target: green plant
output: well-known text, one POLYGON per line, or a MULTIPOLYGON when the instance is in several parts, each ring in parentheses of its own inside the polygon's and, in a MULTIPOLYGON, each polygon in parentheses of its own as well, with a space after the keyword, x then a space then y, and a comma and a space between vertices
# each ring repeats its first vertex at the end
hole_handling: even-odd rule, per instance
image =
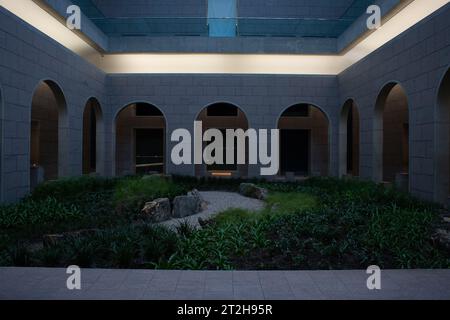
POLYGON ((14 266, 25 267, 30 266, 32 259, 32 254, 25 242, 19 242, 13 246, 9 248, 8 252, 10 261, 14 266))
POLYGON ((32 200, 44 200, 49 197, 51 197, 63 201, 69 199, 75 199, 86 194, 91 193, 101 192, 105 190, 111 190, 116 186, 117 179, 104 178, 98 177, 83 176, 78 178, 63 178, 58 180, 45 182, 46 183, 41 184, 35 188, 31 196, 32 200))
POLYGON ((176 196, 187 193, 187 189, 174 183, 168 179, 157 176, 149 176, 151 177, 139 178, 133 177, 124 179, 118 182, 114 195, 114 201, 117 211, 121 213, 137 213, 143 207, 146 202, 159 198, 167 198, 172 199, 176 196))
POLYGON ((43 200, 34 200, 30 199, 19 203, 15 205, 4 206, 0 207, 0 228, 8 229, 29 228, 55 225, 65 221, 74 221, 81 218, 82 215, 79 209, 73 205, 67 205, 57 201, 55 198, 50 197, 43 200))
POLYGON ((35 195, 18 204, 0 207, 0 265, 35 266, 64 266, 72 264, 88 267, 187 269, 339 269, 365 268, 372 263, 384 268, 450 268, 450 253, 429 240, 439 217, 436 205, 419 200, 397 190, 373 183, 347 179, 315 178, 301 182, 281 183, 253 181, 270 190, 266 208, 255 212, 239 209, 230 209, 218 214, 204 227, 198 230, 187 223, 180 224, 175 232, 162 226, 147 224, 134 224, 131 218, 140 208, 140 203, 158 197, 173 197, 192 188, 222 188, 235 191, 241 180, 174 177, 170 180, 158 177, 129 177, 107 182, 94 182, 91 178, 73 182, 65 181, 46 186, 35 195), (95 232, 68 236, 53 246, 35 250, 35 242, 45 232, 61 232, 81 228, 96 228, 95 232), (84 186, 87 190, 65 196, 63 190, 71 190, 75 185, 84 186), (114 209, 115 205, 123 206, 124 211, 117 213, 114 209), (47 197, 51 190, 55 190, 56 197, 47 197))
POLYGON ((196 229, 189 221, 185 220, 183 220, 176 225, 176 230, 179 235, 186 238, 190 236, 194 233, 196 229))
POLYGON ((231 208, 217 214, 213 219, 214 222, 220 225, 226 224, 237 223, 241 223, 244 221, 256 220, 261 214, 260 212, 255 212, 237 208, 231 208))
POLYGON ((270 193, 267 199, 267 206, 275 212, 284 213, 289 212, 287 213, 300 212, 312 209, 318 206, 316 197, 306 193, 294 192, 274 192, 270 193))

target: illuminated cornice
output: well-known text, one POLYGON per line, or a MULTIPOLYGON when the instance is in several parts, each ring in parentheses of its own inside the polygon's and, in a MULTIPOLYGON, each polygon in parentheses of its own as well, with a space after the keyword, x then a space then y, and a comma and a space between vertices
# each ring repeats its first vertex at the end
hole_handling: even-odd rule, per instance
POLYGON ((0 4, 15 15, 53 39, 68 49, 81 56, 107 73, 140 73, 149 74, 154 73, 169 74, 173 73, 202 74, 291 74, 318 75, 337 75, 376 50, 448 3, 450 0, 414 0, 382 25, 379 29, 369 34, 342 55, 245 54, 191 54, 182 53, 176 54, 151 53, 127 54, 101 54, 78 35, 69 29, 54 17, 40 7, 31 0, 0 0, 0 4))

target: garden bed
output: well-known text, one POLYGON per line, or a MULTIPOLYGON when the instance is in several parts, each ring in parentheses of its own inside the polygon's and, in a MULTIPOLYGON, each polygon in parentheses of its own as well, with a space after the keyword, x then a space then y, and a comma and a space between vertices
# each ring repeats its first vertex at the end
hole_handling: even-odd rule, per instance
POLYGON ((62 267, 73 264, 85 267, 182 269, 285 269, 360 269, 375 264, 383 268, 450 268, 450 252, 432 237, 440 223, 439 206, 418 200, 399 191, 369 182, 328 178, 315 178, 295 183, 272 183, 261 181, 252 181, 270 190, 265 208, 257 212, 235 209, 222 212, 203 225, 202 229, 196 229, 186 223, 181 223, 175 231, 137 220, 140 210, 145 202, 164 197, 171 199, 192 189, 237 191, 242 180, 202 179, 183 177, 143 179, 139 177, 109 179, 85 177, 47 183, 38 187, 30 197, 15 205, 0 207, 0 266, 35 266, 62 267), (42 246, 42 236, 52 233, 66 233, 62 240, 42 246), (79 230, 89 230, 89 232, 73 232, 79 230))

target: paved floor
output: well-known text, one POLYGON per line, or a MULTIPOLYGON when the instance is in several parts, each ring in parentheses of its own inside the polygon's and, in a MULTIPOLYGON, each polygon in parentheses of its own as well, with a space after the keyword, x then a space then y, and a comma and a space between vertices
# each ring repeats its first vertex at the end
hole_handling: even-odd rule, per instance
POLYGON ((199 193, 208 204, 206 210, 194 215, 183 218, 176 218, 160 223, 170 228, 174 228, 180 224, 180 222, 187 221, 190 225, 198 227, 198 218, 207 219, 219 213, 231 208, 237 208, 255 211, 261 210, 264 206, 264 202, 263 201, 242 196, 238 193, 218 191, 203 191, 199 193))
POLYGON ((0 268, 0 299, 175 299, 188 300, 207 299, 211 300, 218 299, 260 300, 265 299, 450 299, 450 270, 383 270, 381 274, 381 290, 368 290, 366 284, 368 275, 363 271, 358 270, 346 271, 178 271, 87 269, 81 269, 81 290, 69 291, 66 286, 67 275, 65 269, 35 268, 0 268))

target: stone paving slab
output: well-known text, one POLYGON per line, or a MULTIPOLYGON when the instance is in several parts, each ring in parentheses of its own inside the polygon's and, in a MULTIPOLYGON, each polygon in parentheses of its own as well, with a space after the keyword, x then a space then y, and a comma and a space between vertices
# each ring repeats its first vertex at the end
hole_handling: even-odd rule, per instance
POLYGON ((81 290, 68 290, 65 283, 69 276, 63 268, 13 268, 0 268, 0 299, 7 300, 17 299, 22 300, 36 299, 41 300, 61 299, 130 300, 144 299, 161 300, 278 300, 299 299, 303 300, 330 299, 361 299, 366 300, 405 299, 450 300, 450 269, 442 270, 381 270, 381 290, 368 290, 366 286, 367 275, 365 270, 315 271, 202 271, 85 269, 81 269, 81 290))

